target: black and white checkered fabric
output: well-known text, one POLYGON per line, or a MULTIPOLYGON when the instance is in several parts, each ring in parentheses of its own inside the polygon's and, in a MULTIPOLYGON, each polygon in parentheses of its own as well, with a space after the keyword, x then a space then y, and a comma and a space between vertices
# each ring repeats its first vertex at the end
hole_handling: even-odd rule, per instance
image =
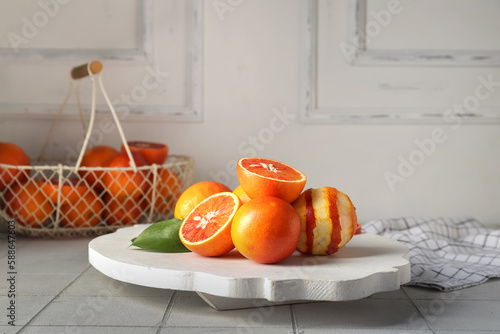
POLYGON ((493 277, 500 277, 500 230, 494 230, 486 228, 475 219, 467 217, 459 218, 399 218, 370 221, 362 226, 362 232, 380 235, 406 244, 410 250, 411 280, 407 285, 414 285, 438 289, 442 291, 450 291, 480 284, 493 277))

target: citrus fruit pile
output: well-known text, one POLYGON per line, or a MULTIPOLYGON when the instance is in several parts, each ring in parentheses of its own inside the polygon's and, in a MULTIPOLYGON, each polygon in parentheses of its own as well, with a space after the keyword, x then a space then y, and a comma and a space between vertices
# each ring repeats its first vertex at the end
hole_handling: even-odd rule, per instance
POLYGON ((147 212, 162 216, 173 213, 176 200, 182 193, 182 182, 178 175, 170 169, 161 167, 168 157, 168 145, 148 142, 132 141, 127 143, 130 149, 131 155, 137 169, 131 168, 131 160, 124 146, 119 150, 107 145, 94 146, 85 152, 77 172, 63 177, 56 173, 45 175, 36 171, 30 176, 31 169, 21 166, 31 166, 30 159, 20 147, 11 143, 0 143, 0 208, 9 217, 23 226, 37 228, 49 225, 57 220, 58 226, 70 228, 81 227, 93 227, 101 223, 108 225, 126 225, 138 223, 147 212), (161 165, 154 169, 146 167, 154 164, 161 165))
POLYGON ((297 250, 306 255, 327 255, 335 253, 347 243, 359 229, 355 208, 347 195, 331 187, 304 190, 307 179, 302 172, 282 162, 263 158, 243 158, 238 161, 236 169, 240 184, 233 192, 225 185, 212 181, 199 182, 191 186, 180 197, 175 206, 175 218, 183 220, 179 230, 179 239, 185 247, 195 253, 205 256, 219 256, 227 253, 235 248, 245 257, 259 263, 275 263, 285 260, 297 250))

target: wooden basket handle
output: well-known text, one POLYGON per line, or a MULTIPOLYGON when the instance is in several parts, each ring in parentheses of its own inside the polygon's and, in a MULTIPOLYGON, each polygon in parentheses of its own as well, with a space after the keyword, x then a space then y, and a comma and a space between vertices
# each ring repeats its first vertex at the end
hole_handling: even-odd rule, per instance
POLYGON ((91 74, 89 72, 89 69, 92 74, 97 74, 101 72, 103 67, 102 63, 98 61, 92 61, 89 63, 87 63, 73 68, 71 72, 71 76, 74 80, 83 78, 91 74))

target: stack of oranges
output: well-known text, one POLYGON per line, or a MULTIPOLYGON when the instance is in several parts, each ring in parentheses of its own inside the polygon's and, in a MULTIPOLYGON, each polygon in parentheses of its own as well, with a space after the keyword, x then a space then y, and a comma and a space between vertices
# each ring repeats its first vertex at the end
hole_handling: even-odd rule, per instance
POLYGON ((157 173, 153 173, 153 168, 145 168, 154 164, 161 165, 166 161, 168 154, 168 146, 164 144, 134 141, 127 143, 137 170, 130 168, 130 158, 124 147, 120 150, 104 145, 95 146, 85 152, 78 173, 67 177, 30 177, 28 168, 7 168, 6 165, 30 166, 30 160, 24 151, 17 145, 10 143, 0 143, 0 183, 0 188, 3 198, 1 209, 11 218, 23 226, 38 228, 58 219, 59 227, 92 227, 102 222, 108 225, 126 225, 138 223, 147 210, 152 210, 155 214, 166 215, 173 211, 176 199, 181 195, 182 183, 176 173, 166 168, 156 168, 157 173))
POLYGON ((211 181, 200 182, 187 189, 180 197, 175 208, 175 218, 184 219, 179 231, 179 239, 190 250, 203 256, 219 256, 225 254, 235 248, 245 257, 259 263, 274 263, 282 261, 291 256, 295 250, 308 255, 326 255, 333 254, 345 245, 354 235, 358 226, 355 209, 348 196, 334 188, 328 187, 303 191, 307 178, 302 172, 282 162, 261 158, 241 158, 237 165, 237 173, 240 184, 233 192, 223 184, 211 181))

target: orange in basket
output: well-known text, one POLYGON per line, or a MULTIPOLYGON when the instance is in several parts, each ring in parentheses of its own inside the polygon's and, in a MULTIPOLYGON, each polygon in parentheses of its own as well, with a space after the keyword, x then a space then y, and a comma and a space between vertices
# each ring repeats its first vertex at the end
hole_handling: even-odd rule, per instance
MULTIPOLYGON (((131 151, 138 152, 145 160, 148 165, 157 164, 162 164, 167 160, 169 148, 166 144, 159 143, 155 143, 143 141, 129 141, 128 144, 131 151)), ((124 145, 122 144, 121 150, 125 151, 124 145)))
POLYGON ((40 180, 39 184, 40 184, 42 190, 47 197, 54 203, 58 202, 59 191, 58 190, 60 187, 61 198, 61 202, 66 202, 75 203, 81 197, 90 189, 85 185, 83 181, 77 178, 73 178, 63 182, 62 186, 59 185, 59 179, 40 180))
MULTIPOLYGON (((6 164, 18 166, 26 165, 30 165, 30 160, 26 153, 20 147, 15 144, 11 143, 0 142, 0 164, 6 164)), ((12 168, 5 169, 7 168, 0 167, 0 190, 6 189, 4 188, 15 180, 20 181, 24 181, 28 179, 28 174, 25 170, 12 168)))
POLYGON ((163 144, 145 145, 127 142, 117 114, 104 88, 102 80, 102 64, 96 60, 72 69, 69 90, 63 103, 53 120, 39 157, 30 162, 28 157, 19 149, 14 153, 5 153, 16 146, 0 142, 0 221, 14 220, 20 234, 38 237, 69 237, 99 235, 113 231, 123 225, 146 223, 152 223, 171 218, 174 213, 174 206, 182 191, 192 184, 194 167, 194 160, 187 156, 168 155, 168 146, 163 144), (75 162, 66 152, 65 158, 45 158, 45 153, 48 148, 57 122, 69 99, 75 81, 86 77, 90 78, 92 93, 88 124, 85 121, 85 116, 78 97, 80 87, 77 91, 78 110, 85 135, 75 162), (96 88, 99 84, 103 96, 109 108, 122 143, 122 152, 101 143, 95 143, 93 148, 91 141, 96 115, 96 88))
POLYGON ((156 187, 151 189, 148 193, 148 198, 151 203, 154 203, 154 213, 167 214, 174 211, 177 200, 181 196, 182 190, 182 182, 178 175, 169 169, 163 169, 158 172, 156 187))
MULTIPOLYGON (((85 167, 105 167, 109 165, 111 161, 118 153, 116 149, 110 146, 104 145, 99 145, 91 148, 87 150, 83 156, 80 166, 85 167)), ((80 170, 79 175, 84 178, 85 178, 89 185, 92 186, 98 193, 104 189, 104 186, 102 178, 104 171, 80 170)))
POLYGON ((24 182, 17 183, 7 190, 4 196, 5 206, 6 213, 21 225, 32 227, 40 227, 47 221, 48 221, 54 211, 54 207, 49 198, 44 193, 36 182, 32 181, 26 181, 24 182))
POLYGON ((107 225, 132 225, 141 220, 141 216, 145 213, 146 205, 146 201, 142 198, 137 199, 129 198, 123 201, 117 199, 108 195, 105 198, 105 208, 103 217, 107 225))
POLYGON ((94 227, 99 223, 104 207, 102 200, 97 195, 94 191, 88 191, 84 196, 79 198, 76 202, 66 202, 61 205, 60 212, 62 217, 60 224, 65 227, 94 227))
MULTIPOLYGON (((146 179, 146 171, 142 170, 123 170, 115 169, 106 172, 104 176, 104 185, 108 194, 120 200, 123 200, 131 198, 135 199, 144 194, 147 186, 146 179)), ((122 151, 117 154, 111 161, 107 167, 116 168, 131 167, 129 157, 127 153, 122 151)), ((146 163, 142 156, 136 152, 131 152, 136 167, 145 166, 146 163)))

